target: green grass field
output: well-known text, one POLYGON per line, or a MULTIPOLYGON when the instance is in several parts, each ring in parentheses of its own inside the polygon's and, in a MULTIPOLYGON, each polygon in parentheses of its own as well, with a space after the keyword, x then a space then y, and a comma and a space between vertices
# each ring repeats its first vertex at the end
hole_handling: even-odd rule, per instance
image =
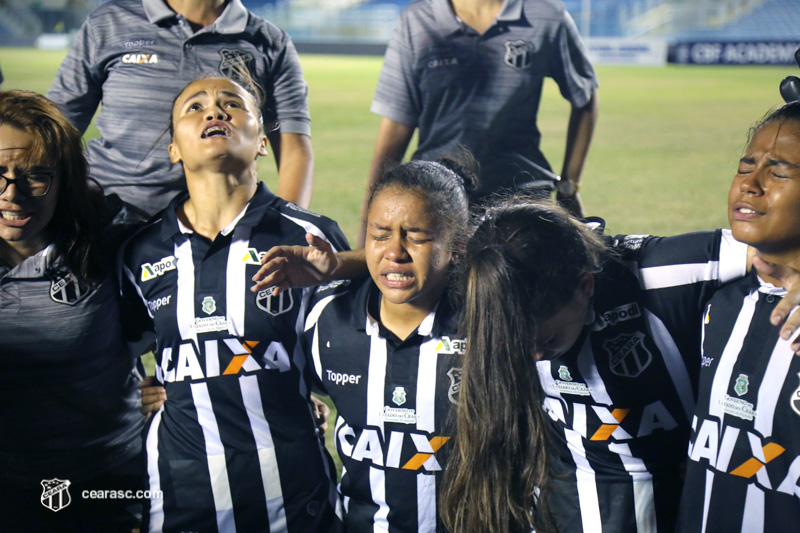
MULTIPOLYGON (((745 141, 747 129, 773 106, 781 103, 777 85, 793 69, 758 67, 688 67, 670 66, 663 68, 599 67, 600 91, 600 118, 584 174, 582 193, 588 214, 605 217, 610 232, 668 234, 727 226, 726 209, 727 190, 745 141)), ((309 86, 315 166, 315 193, 311 208, 338 221, 351 242, 355 242, 360 207, 379 118, 368 111, 381 64, 381 58, 305 55, 300 58, 309 86)), ((0 61, 5 79, 3 89, 18 88, 46 92, 65 51, 41 51, 30 49, 0 48, 0 61)), ((547 83, 543 96, 539 123, 543 138, 543 150, 556 170, 560 170, 569 109, 553 82, 547 83)), ((270 186, 275 184, 276 171, 267 159, 261 164, 260 175, 270 186)), ((333 424, 331 420, 328 445, 338 461, 330 440, 333 424)), ((87 137, 98 135, 92 126, 87 137)))
MULTIPOLYGON (((597 67, 600 81, 600 118, 585 171, 582 193, 588 214, 605 217, 611 232, 669 234, 726 225, 726 193, 750 125, 780 101, 777 83, 794 69, 765 67, 718 67, 670 66, 661 68, 607 67, 597 67)), ((305 55, 300 57, 308 83, 312 120, 312 135, 316 161, 313 209, 338 221, 352 242, 357 232, 359 211, 379 118, 368 111, 381 63, 380 57, 356 57, 305 55)), ((40 51, 32 49, 0 48, 0 63, 6 80, 2 87, 46 91, 65 51, 40 51)), ((555 170, 561 167, 568 108, 554 83, 547 82, 539 115, 544 150, 555 170)), ((268 158, 261 163, 261 176, 269 184, 275 184, 276 171, 268 158)), ((98 135, 91 128, 86 136, 98 135)))

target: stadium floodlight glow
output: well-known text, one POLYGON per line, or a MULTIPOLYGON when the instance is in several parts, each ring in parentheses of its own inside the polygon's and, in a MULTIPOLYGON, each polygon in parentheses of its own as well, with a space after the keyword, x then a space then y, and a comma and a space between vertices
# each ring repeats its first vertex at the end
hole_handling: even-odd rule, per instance
MULTIPOLYGON (((796 76, 788 76, 781 81, 780 86, 780 93, 786 103, 797 101, 800 101, 800 79, 796 76)), ((800 68, 800 48, 798 48, 795 53, 795 60, 800 68)))

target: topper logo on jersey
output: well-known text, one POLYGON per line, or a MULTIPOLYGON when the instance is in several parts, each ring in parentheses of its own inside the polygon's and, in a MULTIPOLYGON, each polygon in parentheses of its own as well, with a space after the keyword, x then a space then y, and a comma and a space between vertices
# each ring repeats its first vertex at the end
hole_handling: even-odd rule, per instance
POLYGON ((435 348, 435 352, 439 354, 457 354, 462 355, 465 353, 466 343, 466 339, 451 339, 447 336, 443 336, 435 348))
POLYGON ((623 333, 612 339, 604 341, 603 347, 609 355, 609 360, 610 370, 615 374, 624 377, 637 377, 649 366, 652 361, 652 354, 644 345, 645 335, 638 331, 632 334, 623 333))
POLYGON ((521 40, 509 41, 505 42, 505 49, 504 62, 508 65, 516 69, 525 70, 531 68, 535 48, 533 44, 529 42, 521 40))
POLYGON ((428 472, 442 471, 442 468, 434 454, 452 438, 445 436, 432 436, 422 433, 391 431, 387 442, 382 431, 378 429, 370 428, 363 429, 357 439, 353 429, 346 423, 340 426, 336 435, 342 455, 356 461, 371 461, 374 466, 388 468, 396 468, 416 471, 423 469, 428 472), (406 461, 402 460, 404 450, 411 444, 414 455, 406 461))
POLYGON ((137 53, 132 53, 123 55, 121 61, 126 64, 158 64, 158 55, 154 53, 153 54, 137 53))
POLYGON ((72 306, 75 305, 84 299, 90 294, 91 290, 89 286, 81 282, 72 272, 67 271, 51 274, 50 298, 55 302, 72 306))
POLYGON ((169 296, 157 298, 153 300, 147 301, 147 306, 152 315, 154 313, 162 307, 170 304, 172 295, 170 294, 169 296))
POLYGON ((226 375, 234 375, 265 370, 277 370, 282 373, 291 369, 289 354, 280 342, 270 342, 265 351, 260 355, 253 353, 259 342, 242 340, 235 338, 205 340, 201 344, 202 354, 198 353, 193 342, 181 343, 175 351, 172 347, 165 347, 162 352, 160 362, 156 367, 156 377, 163 382, 180 382, 186 380, 198 380, 226 375))
POLYGON ((593 405, 575 404, 576 411, 580 411, 580 416, 573 414, 571 421, 567 423, 564 410, 560 408, 560 400, 549 396, 545 401, 545 408, 552 419, 560 422, 585 438, 594 441, 625 441, 650 435, 659 430, 670 431, 679 426, 676 419, 660 400, 646 405, 642 408, 640 416, 636 417, 636 412, 630 409, 615 408, 603 405, 593 405), (599 422, 599 426, 593 420, 586 411, 589 406, 599 422))
POLYGON ((155 263, 145 263, 141 265, 142 272, 141 273, 141 281, 144 282, 152 280, 163 275, 167 272, 177 268, 177 260, 175 256, 167 256, 155 263))
MULTIPOLYGON (((768 472, 767 465, 785 452, 786 448, 775 442, 765 442, 757 433, 726 425, 721 435, 718 421, 711 419, 704 419, 698 430, 694 439, 690 441, 688 453, 690 460, 697 462, 707 461, 709 467, 717 471, 752 480, 755 476, 755 483, 767 490, 776 490, 783 493, 800 497, 800 456, 795 457, 789 464, 786 473, 774 469, 768 472), (730 464, 736 445, 742 439, 748 444, 752 457, 739 464, 730 464), (781 481, 774 489, 777 480, 781 481)), ((697 427, 698 420, 696 416, 693 421, 693 428, 697 427)))
POLYGON ((288 290, 282 291, 277 297, 273 295, 273 288, 271 287, 258 292, 256 296, 256 303, 257 307, 272 316, 277 316, 291 310, 293 305, 293 300, 292 291, 288 290))

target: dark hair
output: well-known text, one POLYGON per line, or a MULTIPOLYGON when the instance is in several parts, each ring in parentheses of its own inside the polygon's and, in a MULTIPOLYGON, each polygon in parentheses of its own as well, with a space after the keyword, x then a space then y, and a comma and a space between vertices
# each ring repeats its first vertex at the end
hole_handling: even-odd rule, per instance
POLYGON ((159 137, 151 148, 151 150, 155 147, 160 139, 168 132, 171 139, 174 135, 173 117, 175 104, 183 92, 192 84, 198 81, 208 79, 224 79, 236 84, 242 88, 252 97, 256 108, 260 114, 260 120, 262 128, 267 134, 278 129, 279 124, 275 116, 263 117, 263 107, 265 99, 265 92, 262 86, 253 77, 246 65, 240 61, 235 61, 232 66, 231 76, 224 76, 217 73, 207 73, 197 77, 186 84, 176 94, 173 99, 170 109, 169 123, 165 132, 159 137))
POLYGON ((368 214, 373 201, 381 191, 391 188, 397 188, 417 193, 424 201, 436 227, 449 232, 451 240, 451 251, 458 254, 463 250, 468 227, 471 207, 478 189, 477 164, 471 154, 465 149, 457 149, 451 154, 435 161, 416 160, 384 169, 369 189, 366 213, 368 214))
POLYGON ((33 137, 34 143, 25 160, 25 165, 33 165, 45 162, 53 167, 60 182, 54 215, 48 226, 52 233, 56 252, 72 272, 83 281, 92 283, 100 280, 105 264, 97 250, 103 222, 102 211, 103 202, 102 193, 88 186, 88 167, 84 156, 81 133, 70 123, 53 102, 41 95, 29 91, 11 90, 0 92, 0 123, 26 132, 33 137))
POLYGON ((451 531, 481 533, 547 531, 553 524, 547 507, 548 455, 548 421, 542 405, 544 394, 541 388, 534 358, 534 344, 537 322, 548 319, 574 298, 581 274, 598 272, 606 248, 601 238, 552 202, 513 197, 486 211, 468 243, 463 263, 463 274, 466 287, 463 334, 467 338, 458 408, 455 447, 445 473, 445 485, 441 507, 443 520, 451 531))
POLYGON ((760 121, 749 129, 747 139, 747 144, 749 144, 755 134, 764 126, 772 122, 791 121, 800 123, 800 101, 794 101, 785 104, 782 106, 769 112, 760 121))

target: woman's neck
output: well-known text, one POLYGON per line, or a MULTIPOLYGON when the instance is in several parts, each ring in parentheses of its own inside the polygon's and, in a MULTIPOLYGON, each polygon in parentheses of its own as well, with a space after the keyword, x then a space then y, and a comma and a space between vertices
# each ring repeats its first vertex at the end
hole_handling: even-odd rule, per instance
MULTIPOLYGON (((786 266, 798 271, 800 271, 800 250, 780 253, 770 253, 757 250, 756 252, 759 257, 765 261, 772 264, 782 266, 786 266)), ((759 277, 763 280, 777 287, 782 287, 782 283, 779 279, 759 273, 759 277)))
POLYGON ((430 296, 429 301, 421 301, 417 302, 396 304, 389 301, 385 298, 381 296, 379 310, 381 324, 403 341, 416 330, 422 322, 436 307, 444 292, 444 287, 438 293, 430 296))
POLYGON ((189 192, 189 198, 178 210, 178 215, 184 224, 198 234, 212 241, 226 227, 239 215, 256 192, 257 182, 255 175, 250 179, 242 180, 235 176, 208 172, 206 173, 192 173, 190 178, 187 173, 187 184, 189 192))
POLYGON ((0 260, 6 265, 12 268, 17 266, 29 257, 34 255, 47 247, 48 243, 47 239, 38 239, 23 241, 7 241, 0 239, 0 260))
POLYGON ((189 22, 195 32, 214 23, 224 10, 227 0, 165 0, 168 5, 172 10, 181 15, 189 22))
POLYGON ((404 340, 416 330, 431 310, 415 307, 408 304, 404 304, 398 305, 389 303, 386 299, 382 298, 380 306, 380 323, 400 339, 404 340))
POLYGON ((491 27, 498 15, 503 4, 503 0, 451 0, 451 4, 454 12, 465 24, 476 30, 479 34, 483 34, 491 27))

